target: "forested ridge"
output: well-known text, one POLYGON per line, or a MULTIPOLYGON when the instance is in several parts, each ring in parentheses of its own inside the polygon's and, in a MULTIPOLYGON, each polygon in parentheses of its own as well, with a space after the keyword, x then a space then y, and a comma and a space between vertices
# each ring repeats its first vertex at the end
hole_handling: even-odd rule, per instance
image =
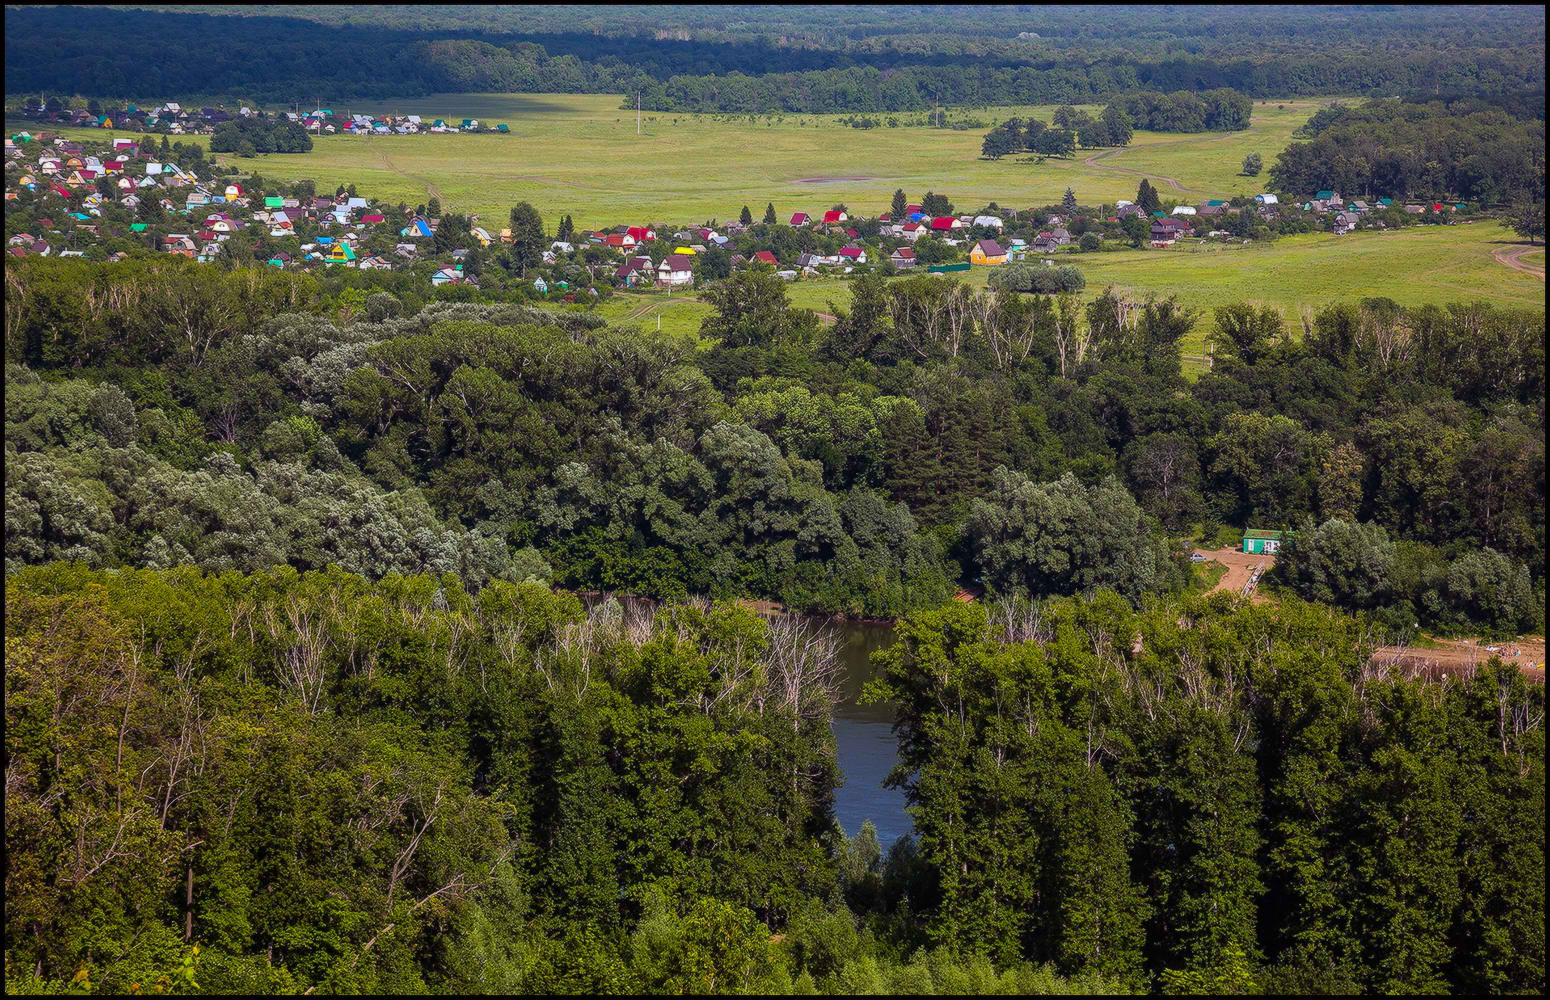
POLYGON ((796 609, 881 617, 932 606, 963 585, 1040 598, 1112 587, 1136 601, 1187 586, 1186 534, 1212 539, 1223 525, 1295 528, 1334 522, 1375 526, 1372 586, 1317 586, 1317 575, 1285 578, 1299 593, 1375 614, 1392 629, 1527 631, 1544 621, 1544 317, 1473 305, 1403 309, 1381 298, 1322 310, 1295 336, 1277 311, 1240 305, 1215 310, 1214 369, 1191 384, 1182 375, 1179 343, 1194 321, 1187 304, 1104 293, 1084 308, 1071 293, 978 292, 942 278, 858 277, 831 327, 787 303, 784 282, 758 267, 711 284, 702 293, 715 310, 696 339, 607 326, 586 312, 420 299, 400 275, 331 277, 150 259, 104 265, 32 258, 7 264, 7 566, 76 558, 101 566, 192 564, 217 570, 340 565, 363 574, 455 572, 472 590, 495 578, 667 597, 771 598, 796 609))
POLYGON ((1345 94, 1503 97, 1544 91, 1544 20, 1537 12, 1508 8, 1462 14, 1442 10, 1366 15, 1358 8, 1244 10, 1196 8, 1165 14, 1148 7, 1121 13, 997 10, 966 17, 961 9, 941 7, 833 24, 831 16, 809 11, 793 24, 752 8, 742 20, 681 8, 599 20, 559 9, 547 16, 482 10, 473 18, 439 13, 277 8, 263 16, 235 16, 230 8, 155 10, 23 7, 7 11, 6 92, 77 93, 92 97, 158 100, 224 96, 286 104, 298 101, 412 97, 441 92, 564 92, 641 94, 644 106, 658 111, 805 112, 924 110, 942 103, 957 105, 1080 103, 1139 90, 1169 91, 1232 88, 1255 97, 1345 94), (167 59, 168 51, 199 52, 198 59, 167 59))

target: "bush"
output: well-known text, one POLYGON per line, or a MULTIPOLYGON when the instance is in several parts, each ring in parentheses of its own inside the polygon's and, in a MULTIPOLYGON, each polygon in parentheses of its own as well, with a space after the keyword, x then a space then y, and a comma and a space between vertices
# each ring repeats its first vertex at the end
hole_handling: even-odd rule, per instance
POLYGON ((1015 291, 1048 294, 1080 291, 1086 286, 1085 277, 1078 268, 1066 265, 1056 267, 1013 264, 999 268, 991 274, 988 280, 989 287, 994 290, 1005 287, 1015 291))

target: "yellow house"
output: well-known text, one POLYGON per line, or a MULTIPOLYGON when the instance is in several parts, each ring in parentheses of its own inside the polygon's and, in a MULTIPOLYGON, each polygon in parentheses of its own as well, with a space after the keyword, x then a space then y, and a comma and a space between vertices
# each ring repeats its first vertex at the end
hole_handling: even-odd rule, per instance
POLYGON ((971 264, 987 266, 996 266, 1006 263, 1006 251, 1002 248, 994 240, 984 239, 975 244, 970 253, 971 264))
POLYGON ((695 255, 696 251, 690 247, 679 247, 672 251, 676 254, 691 256, 695 255))

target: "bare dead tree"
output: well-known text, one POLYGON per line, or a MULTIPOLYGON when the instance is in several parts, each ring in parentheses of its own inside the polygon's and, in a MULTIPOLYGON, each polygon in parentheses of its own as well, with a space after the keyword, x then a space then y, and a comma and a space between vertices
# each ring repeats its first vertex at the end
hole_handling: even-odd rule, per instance
POLYGON ((1063 295, 1058 299, 1054 313, 1054 341, 1061 375, 1066 376, 1070 370, 1079 367, 1085 360, 1092 342, 1092 330, 1084 323, 1080 308, 1072 295, 1063 295))
POLYGON ((280 659, 279 679, 283 687, 295 693, 308 714, 317 714, 325 685, 326 675, 326 656, 332 646, 332 640, 321 612, 313 611, 300 599, 292 598, 286 601, 282 616, 272 604, 263 610, 271 638, 279 645, 280 659))
POLYGON ((1009 643, 1034 642, 1042 646, 1052 640, 1053 632, 1044 619, 1042 606, 1025 598, 1008 598, 991 602, 987 606, 987 618, 988 630, 991 637, 1009 643))
POLYGON ((951 358, 958 357, 966 337, 973 327, 972 320, 972 297, 966 285, 954 284, 943 299, 941 307, 942 321, 939 327, 941 331, 941 345, 951 358))
POLYGON ((765 657, 771 694, 777 707, 791 714, 794 732, 803 719, 813 719, 829 711, 837 697, 842 666, 839 656, 841 638, 828 624, 806 616, 785 614, 772 617, 769 622, 769 647, 765 657))

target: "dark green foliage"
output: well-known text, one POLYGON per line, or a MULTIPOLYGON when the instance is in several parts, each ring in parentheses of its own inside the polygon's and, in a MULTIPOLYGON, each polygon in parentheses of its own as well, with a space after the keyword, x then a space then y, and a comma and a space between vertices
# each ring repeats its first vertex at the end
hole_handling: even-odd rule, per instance
POLYGON ((1380 99, 1357 107, 1334 106, 1317 113, 1300 133, 1310 140, 1291 144, 1269 169, 1274 188, 1307 198, 1320 190, 1338 190, 1344 197, 1455 198, 1490 204, 1544 199, 1542 168, 1545 131, 1543 104, 1536 114, 1511 112, 1473 101, 1416 103, 1380 99))
POLYGON ((311 150, 313 143, 312 137, 300 124, 279 118, 272 120, 260 115, 248 117, 238 116, 216 128, 210 139, 209 149, 212 153, 233 152, 246 149, 246 156, 255 153, 304 153, 311 150))
POLYGON ((1149 17, 1144 27, 1099 8, 1075 7, 1043 13, 1038 37, 1027 38, 1027 15, 1013 8, 761 11, 579 12, 517 8, 479 15, 453 7, 419 17, 409 10, 322 6, 180 11, 34 9, 18 11, 6 53, 7 94, 74 93, 120 98, 156 93, 188 96, 217 90, 289 104, 300 94, 401 99, 437 93, 604 93, 629 96, 620 105, 666 111, 707 111, 743 114, 856 112, 871 120, 879 112, 1008 105, 1093 103, 1111 97, 1159 119, 1136 128, 1197 121, 1222 129, 1244 127, 1233 115, 1241 106, 1216 96, 1226 87, 1259 97, 1355 93, 1500 96, 1514 99, 1543 90, 1543 22, 1523 10, 1423 10, 1377 23, 1360 8, 1334 10, 1321 19, 1269 18, 1243 7, 1177 8, 1149 17), (170 49, 202 51, 206 58, 170 66, 160 56, 170 49), (275 38, 285 38, 285 59, 276 59, 275 38))
POLYGON ((1139 984, 1156 975, 1166 989, 1211 993, 1324 989, 1423 992, 1465 989, 1537 989, 1543 974, 1543 689, 1495 661, 1463 683, 1442 684, 1373 672, 1361 623, 1295 600, 1272 609, 1202 600, 1135 613, 1112 593, 1089 601, 963 606, 913 614, 898 626, 899 643, 875 657, 883 672, 868 697, 896 704, 901 760, 891 779, 906 790, 934 888, 925 927, 934 940, 1053 963, 1068 975, 1092 969, 1139 984), (1499 831, 1518 816, 1527 842, 1507 849, 1499 831), (1469 869, 1493 843, 1504 852, 1481 873, 1469 869), (1509 909, 1522 923, 1497 923, 1509 909))

